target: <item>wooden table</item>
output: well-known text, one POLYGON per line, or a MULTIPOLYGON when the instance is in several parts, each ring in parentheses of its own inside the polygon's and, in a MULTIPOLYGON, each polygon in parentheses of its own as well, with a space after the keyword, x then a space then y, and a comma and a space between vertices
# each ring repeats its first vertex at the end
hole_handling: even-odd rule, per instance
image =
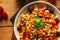
MULTIPOLYGON (((20 4, 18 4, 18 0, 0 0, 0 6, 2 6, 7 13, 8 14, 8 20, 7 21, 2 21, 2 22, 0 22, 0 40, 10 40, 13 39, 13 40, 16 39, 13 37, 13 24, 10 22, 10 19, 18 10, 20 8, 20 4), (13 37, 13 38, 12 37, 13 37)), ((56 1, 56 5, 55 6, 60 9, 60 0, 58 0, 56 1)), ((43 0, 44 1, 44 0, 43 0)))
POLYGON ((13 33, 13 25, 10 21, 10 19, 17 11, 20 7, 18 5, 17 0, 0 0, 0 6, 2 6, 3 7, 5 12, 7 12, 8 16, 8 20, 6 21, 4 21, 0 22, 0 40, 11 40, 13 33))

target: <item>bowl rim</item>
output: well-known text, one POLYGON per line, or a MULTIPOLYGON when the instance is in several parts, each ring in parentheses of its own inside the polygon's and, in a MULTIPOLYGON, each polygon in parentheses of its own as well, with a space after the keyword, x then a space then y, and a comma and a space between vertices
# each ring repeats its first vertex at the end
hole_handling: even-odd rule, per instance
POLYGON ((15 36, 17 39, 18 40, 19 40, 18 36, 16 32, 16 30, 17 32, 16 27, 15 23, 16 25, 16 21, 22 10, 28 6, 36 3, 44 3, 51 6, 51 7, 55 7, 53 8, 55 9, 59 12, 57 13, 60 13, 58 9, 53 5, 47 2, 43 1, 36 1, 29 3, 20 9, 15 19, 14 24, 14 32, 15 36))

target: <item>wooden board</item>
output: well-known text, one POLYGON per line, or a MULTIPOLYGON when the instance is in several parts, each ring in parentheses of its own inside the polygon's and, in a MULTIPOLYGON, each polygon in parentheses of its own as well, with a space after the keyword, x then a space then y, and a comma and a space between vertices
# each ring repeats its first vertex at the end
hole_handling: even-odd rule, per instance
POLYGON ((11 40, 11 39, 13 32, 13 27, 0 27, 0 40, 11 40))
POLYGON ((60 11, 60 0, 56 0, 56 5, 55 5, 60 11))

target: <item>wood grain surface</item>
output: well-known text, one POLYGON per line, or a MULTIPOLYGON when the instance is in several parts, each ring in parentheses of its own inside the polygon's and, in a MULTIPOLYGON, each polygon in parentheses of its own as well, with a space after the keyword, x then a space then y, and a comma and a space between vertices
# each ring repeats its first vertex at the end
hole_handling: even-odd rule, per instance
POLYGON ((13 32, 13 27, 0 27, 0 40, 11 40, 13 32))
MULTIPOLYGON (((8 20, 6 21, 4 21, 0 22, 0 40, 16 40, 15 36, 14 35, 13 28, 13 24, 10 22, 10 18, 17 12, 20 7, 21 9, 21 5, 23 4, 20 4, 20 0, 0 0, 0 6, 2 6, 3 7, 5 12, 7 12, 8 16, 8 20)), ((59 9, 60 9, 60 0, 56 0, 56 2, 55 6, 59 9)), ((41 1, 48 1, 46 0, 38 0, 41 1)))

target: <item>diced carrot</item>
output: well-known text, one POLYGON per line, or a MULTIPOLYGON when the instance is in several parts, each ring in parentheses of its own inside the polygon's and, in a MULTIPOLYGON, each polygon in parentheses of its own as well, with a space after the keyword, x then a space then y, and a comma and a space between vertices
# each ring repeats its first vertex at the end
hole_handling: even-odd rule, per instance
POLYGON ((26 33, 29 34, 30 34, 31 30, 26 30, 26 33))
POLYGON ((37 15, 37 16, 41 16, 42 15, 38 10, 37 15))
POLYGON ((49 40, 49 38, 44 38, 44 40, 49 40))
POLYGON ((44 13, 45 17, 50 17, 50 14, 47 12, 44 13))
POLYGON ((21 28, 20 33, 24 31, 25 29, 23 26, 22 29, 21 28))
POLYGON ((57 38, 54 38, 54 40, 57 40, 57 38))
POLYGON ((56 21, 52 19, 49 20, 49 21, 52 25, 56 25, 56 21))
POLYGON ((24 40, 26 39, 20 38, 20 40, 24 40))
POLYGON ((25 38, 25 40, 30 40, 30 36, 28 35, 26 35, 25 38))
POLYGON ((22 27, 22 31, 26 30, 24 29, 26 28, 22 27))
POLYGON ((47 19, 44 21, 48 23, 50 21, 47 19))
POLYGON ((28 38, 28 37, 24 39, 26 40, 31 40, 28 38))
POLYGON ((55 27, 57 30, 58 26, 59 25, 54 25, 54 29, 55 27))
POLYGON ((44 34, 43 30, 40 30, 40 35, 44 35, 44 34))

